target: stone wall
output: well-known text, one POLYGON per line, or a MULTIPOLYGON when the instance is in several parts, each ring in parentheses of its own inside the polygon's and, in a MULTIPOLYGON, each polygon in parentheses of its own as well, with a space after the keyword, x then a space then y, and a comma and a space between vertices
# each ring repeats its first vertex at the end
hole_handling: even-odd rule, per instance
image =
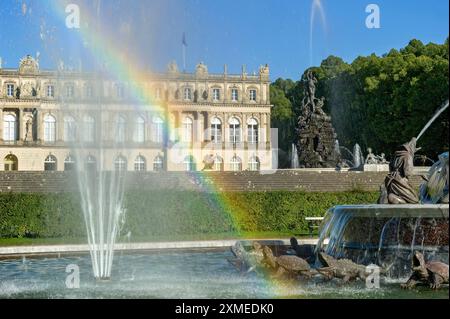
MULTIPOLYGON (((140 173, 129 172, 126 176, 126 189, 144 189, 148 190, 159 189, 215 191, 261 191, 280 190, 314 192, 334 192, 355 190, 378 191, 385 177, 387 172, 341 172, 322 170, 279 170, 271 174, 264 174, 257 172, 196 172, 190 173, 180 172, 140 173)), ((25 192, 29 193, 38 192, 63 192, 76 191, 78 187, 76 175, 66 172, 0 172, 0 192, 4 193, 11 192, 25 192)), ((417 188, 422 180, 418 175, 411 180, 417 188)))

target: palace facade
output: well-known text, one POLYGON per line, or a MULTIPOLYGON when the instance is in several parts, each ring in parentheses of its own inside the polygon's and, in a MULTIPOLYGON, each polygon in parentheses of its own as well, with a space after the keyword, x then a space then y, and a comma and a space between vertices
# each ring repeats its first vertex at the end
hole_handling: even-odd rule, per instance
POLYGON ((270 123, 269 66, 261 66, 258 74, 247 74, 244 69, 240 75, 228 74, 226 66, 223 74, 209 74, 206 65, 199 63, 194 74, 180 72, 174 62, 168 65, 167 73, 161 74, 149 73, 129 81, 119 81, 103 72, 80 72, 61 68, 57 71, 40 70, 38 63, 33 57, 28 56, 21 60, 18 70, 0 67, 0 170, 38 171, 49 170, 65 171, 73 169, 81 160, 85 166, 105 170, 152 171, 193 171, 205 169, 222 171, 259 170, 272 169, 272 149, 270 123))

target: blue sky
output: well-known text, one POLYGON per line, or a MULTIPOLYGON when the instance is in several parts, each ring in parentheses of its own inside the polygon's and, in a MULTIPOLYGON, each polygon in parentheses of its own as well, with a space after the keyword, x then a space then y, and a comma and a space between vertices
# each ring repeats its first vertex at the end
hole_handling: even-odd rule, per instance
MULTIPOLYGON (((174 59, 182 66, 181 38, 184 31, 187 39, 187 70, 192 72, 197 62, 203 61, 208 65, 210 72, 222 72, 224 63, 228 65, 229 73, 240 73, 242 63, 246 64, 248 72, 256 71, 259 65, 267 63, 271 66, 271 78, 283 77, 298 79, 307 67, 318 64, 330 54, 338 56, 349 62, 359 55, 382 54, 393 48, 401 48, 414 38, 426 42, 443 43, 448 36, 449 16, 449 1, 443 0, 321 0, 324 11, 326 24, 324 28, 317 14, 315 21, 313 35, 312 60, 310 53, 310 12, 313 0, 110 0, 103 1, 101 14, 98 20, 105 28, 117 29, 124 24, 129 26, 131 31, 125 38, 112 39, 124 43, 124 47, 138 55, 137 64, 162 72, 167 63, 174 59), (372 2, 380 7, 381 29, 366 29, 365 22, 367 15, 364 8, 372 2)), ((27 54, 41 53, 41 66, 47 68, 54 67, 56 56, 63 57, 66 63, 76 65, 81 58, 85 66, 92 57, 89 53, 89 45, 83 45, 83 37, 74 30, 67 30, 64 25, 64 19, 53 11, 49 3, 57 0, 0 0, 0 56, 3 60, 4 67, 16 67, 20 58, 27 54), (53 36, 42 40, 39 33, 44 29, 53 36)), ((74 3, 88 0, 73 0, 74 3)), ((81 22, 85 22, 81 11, 81 22)))

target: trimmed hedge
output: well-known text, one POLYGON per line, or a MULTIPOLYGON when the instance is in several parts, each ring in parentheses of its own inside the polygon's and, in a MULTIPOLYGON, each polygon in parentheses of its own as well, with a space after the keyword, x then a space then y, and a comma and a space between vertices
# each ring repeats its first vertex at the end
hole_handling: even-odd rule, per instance
MULTIPOLYGON (((374 203, 379 193, 373 192, 309 193, 278 191, 264 192, 248 192, 206 193, 187 191, 160 191, 148 192, 138 191, 129 192, 125 195, 126 221, 121 233, 126 234, 130 230, 134 237, 147 237, 171 234, 182 235, 270 231, 281 232, 307 232, 307 226, 303 217, 312 216, 323 216, 330 207, 339 204, 351 204, 374 203)), ((80 206, 80 198, 75 194, 10 194, 0 194, 0 237, 5 238, 37 237, 44 238, 72 238, 85 236, 85 227, 80 206)))

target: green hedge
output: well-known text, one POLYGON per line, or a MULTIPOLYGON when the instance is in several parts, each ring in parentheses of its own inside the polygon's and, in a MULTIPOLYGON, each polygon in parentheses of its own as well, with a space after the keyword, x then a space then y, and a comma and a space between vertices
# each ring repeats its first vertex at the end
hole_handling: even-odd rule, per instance
MULTIPOLYGON (((232 192, 215 194, 185 191, 158 191, 154 192, 132 191, 125 195, 126 219, 122 234, 132 231, 133 237, 147 237, 171 234, 176 235, 189 235, 218 233, 261 232, 265 231, 284 232, 307 232, 307 226, 303 217, 310 216, 323 216, 329 207, 339 204, 351 204, 372 203, 376 201, 378 194, 373 192, 309 193, 279 191, 265 192, 232 192)), ((76 194, 10 194, 0 194, 0 238, 17 238, 28 237, 51 238, 71 238, 85 236, 85 230, 79 198, 76 194)))

